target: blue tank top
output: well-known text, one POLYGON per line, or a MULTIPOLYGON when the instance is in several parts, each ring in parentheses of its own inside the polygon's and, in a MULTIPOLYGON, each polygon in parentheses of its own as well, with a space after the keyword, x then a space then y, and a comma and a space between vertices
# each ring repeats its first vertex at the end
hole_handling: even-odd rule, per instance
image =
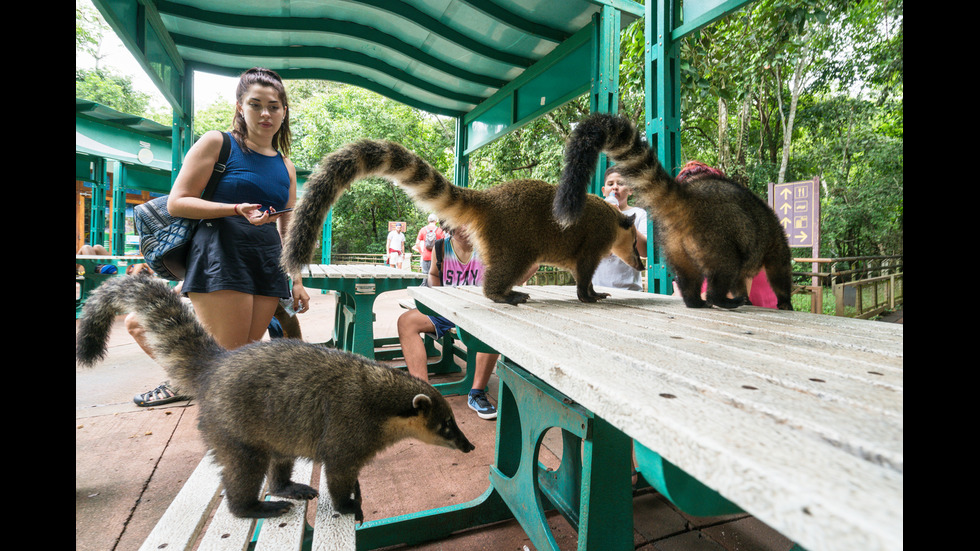
POLYGON ((233 203, 253 203, 262 205, 262 210, 267 210, 270 206, 278 210, 285 208, 289 198, 290 179, 281 152, 271 157, 252 151, 244 153, 233 136, 225 172, 216 189, 212 200, 216 202, 233 203))

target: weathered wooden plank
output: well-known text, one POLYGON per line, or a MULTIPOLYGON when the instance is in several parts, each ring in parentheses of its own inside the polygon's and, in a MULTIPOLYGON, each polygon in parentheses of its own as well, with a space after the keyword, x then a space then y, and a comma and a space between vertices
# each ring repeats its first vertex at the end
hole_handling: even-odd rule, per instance
POLYGON ((189 549, 200 533, 215 502, 220 496, 220 471, 209 452, 202 460, 144 542, 140 549, 144 551, 152 551, 164 548, 171 550, 180 550, 189 549))
MULTIPOLYGON (((281 516, 264 520, 254 551, 279 550, 298 550, 302 548, 305 526, 305 518, 309 501, 278 498, 272 498, 273 500, 290 502, 294 505, 287 513, 281 516)), ((306 459, 297 459, 294 466, 292 480, 300 483, 309 484, 312 478, 313 468, 312 462, 306 459)))
POLYGON ((311 551, 353 551, 356 546, 356 522, 353 514, 340 514, 333 508, 326 480, 326 476, 321 472, 319 488, 319 494, 316 517, 314 524, 314 535, 311 551))

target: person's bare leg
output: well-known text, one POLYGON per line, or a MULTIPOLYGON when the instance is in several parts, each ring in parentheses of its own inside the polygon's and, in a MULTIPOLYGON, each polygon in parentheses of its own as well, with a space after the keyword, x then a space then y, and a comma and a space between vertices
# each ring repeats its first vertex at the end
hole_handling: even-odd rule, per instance
POLYGON ((476 353, 474 379, 472 387, 473 390, 485 390, 500 354, 480 353, 476 353))
POLYGON ((125 319, 125 325, 127 330, 141 349, 151 358, 155 359, 154 353, 148 344, 145 333, 145 329, 140 324, 135 313, 129 313, 125 319))
POLYGON ((419 333, 435 332, 435 326, 427 316, 416 309, 406 311, 400 315, 397 321, 399 340, 409 373, 428 383, 427 364, 427 357, 424 342, 419 333))
POLYGON ((222 347, 231 350, 253 341, 260 340, 267 329, 279 299, 272 297, 257 296, 230 290, 221 290, 209 293, 188 293, 198 318, 222 347))

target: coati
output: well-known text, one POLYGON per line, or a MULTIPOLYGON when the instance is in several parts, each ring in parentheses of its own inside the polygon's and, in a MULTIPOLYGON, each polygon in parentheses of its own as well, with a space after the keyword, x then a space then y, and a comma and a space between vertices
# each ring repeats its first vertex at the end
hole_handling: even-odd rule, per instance
POLYGON ((587 185, 595 170, 599 152, 605 152, 614 161, 620 174, 638 197, 640 206, 646 208, 655 224, 657 237, 667 262, 674 271, 685 305, 693 308, 715 305, 725 308, 735 308, 747 302, 746 279, 752 277, 764 266, 770 283, 777 298, 777 309, 791 310, 791 255, 786 236, 771 208, 748 189, 725 178, 710 176, 695 177, 680 183, 666 172, 651 149, 642 142, 639 133, 631 121, 621 116, 595 114, 576 125, 566 145, 564 166, 553 206, 554 217, 564 226, 578 224, 587 194, 587 185), (707 302, 700 297, 702 282, 707 279, 707 302), (730 291, 734 298, 726 297, 730 291))
POLYGON ((238 517, 266 518, 283 514, 292 506, 286 501, 259 501, 263 477, 268 473, 270 494, 291 499, 313 499, 318 493, 313 487, 290 481, 294 458, 306 457, 323 464, 334 509, 363 521, 358 473, 382 449, 406 437, 467 452, 474 449, 455 422, 452 408, 434 387, 406 373, 353 354, 291 339, 255 342, 231 351, 222 348, 196 319, 190 308, 161 280, 143 275, 110 279, 93 292, 86 302, 76 338, 76 360, 86 367, 105 357, 109 331, 118 312, 136 311, 158 359, 173 379, 200 400, 199 429, 222 469, 222 478, 230 511, 238 517))
POLYGON ((550 214, 556 187, 541 180, 513 180, 481 191, 455 186, 427 162, 400 144, 388 141, 366 140, 350 144, 325 156, 318 169, 305 185, 305 195, 297 204, 283 244, 282 264, 287 273, 296 275, 309 261, 327 211, 354 181, 372 176, 385 178, 402 187, 415 202, 433 211, 452 226, 466 225, 484 264, 483 293, 492 301, 513 304, 525 303, 529 295, 514 290, 513 286, 522 284, 527 272, 538 262, 568 269, 576 279, 578 300, 592 302, 609 295, 594 291, 590 280, 600 260, 611 251, 635 269, 644 269, 635 245, 636 232, 631 219, 595 196, 581 204, 581 220, 561 228, 550 214))

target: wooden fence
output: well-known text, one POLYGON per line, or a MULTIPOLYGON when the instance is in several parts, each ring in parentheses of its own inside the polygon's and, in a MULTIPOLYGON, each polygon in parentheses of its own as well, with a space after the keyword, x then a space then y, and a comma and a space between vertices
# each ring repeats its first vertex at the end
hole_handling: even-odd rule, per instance
POLYGON ((811 312, 823 313, 823 288, 833 289, 834 313, 838 316, 849 316, 867 319, 887 310, 893 310, 904 301, 903 255, 828 258, 793 258, 797 263, 810 263, 813 267, 811 272, 794 272, 794 276, 806 276, 811 278, 811 285, 802 287, 800 291, 811 294, 811 312))

